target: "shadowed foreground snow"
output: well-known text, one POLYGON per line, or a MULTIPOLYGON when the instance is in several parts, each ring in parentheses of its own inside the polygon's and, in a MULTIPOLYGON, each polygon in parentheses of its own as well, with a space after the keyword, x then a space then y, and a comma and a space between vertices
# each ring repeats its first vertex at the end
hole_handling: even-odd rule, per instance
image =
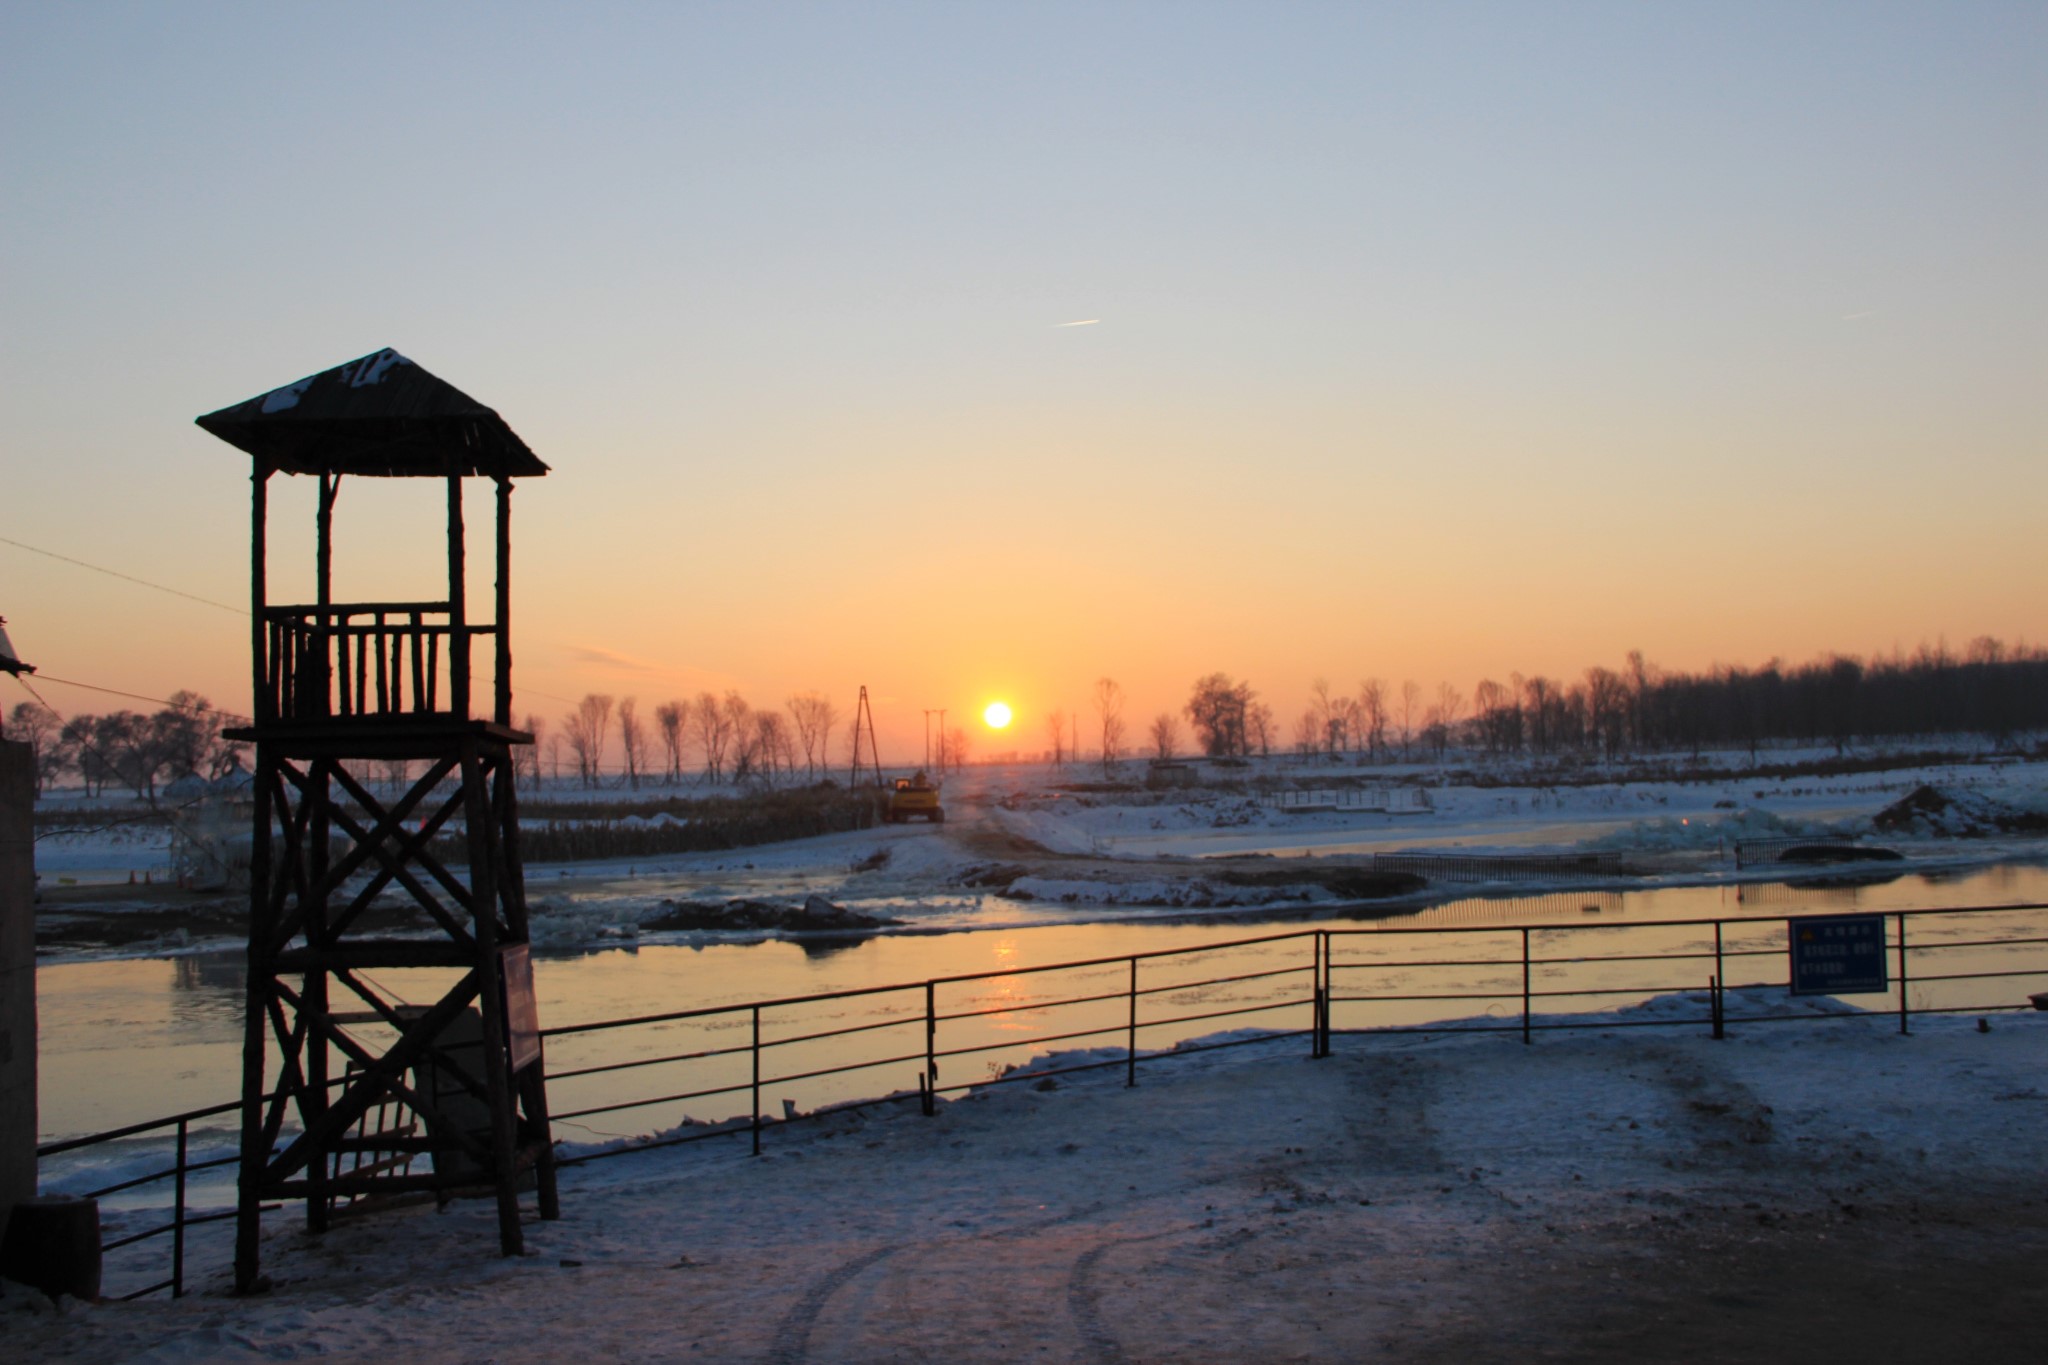
MULTIPOLYGON (((2048 1112, 2048 1017, 1921 1021, 1903 1038, 1889 1015, 1750 1026, 1719 1043, 1693 1028, 1514 1035, 1344 1038, 1319 1062, 1295 1039, 1146 1064, 1133 1091, 1119 1069, 975 1094, 926 1119, 911 1106, 780 1129, 755 1161, 737 1138, 602 1162, 565 1172, 562 1221, 529 1224, 530 1256, 499 1260, 489 1203, 385 1211, 309 1240, 296 1219, 273 1214, 265 1254, 276 1288, 251 1301, 224 1297, 220 1270, 187 1300, 42 1309, 10 1285, 0 1315, 0 1354, 14 1360, 380 1359, 525 1360, 1149 1360, 1982 1358, 2034 1346, 2048 1298, 2037 1269, 2048 1246, 2048 1183, 2041 1162, 2048 1112)), ((1658 1001, 1584 1021, 1603 1025, 1680 1008, 1658 1001)))

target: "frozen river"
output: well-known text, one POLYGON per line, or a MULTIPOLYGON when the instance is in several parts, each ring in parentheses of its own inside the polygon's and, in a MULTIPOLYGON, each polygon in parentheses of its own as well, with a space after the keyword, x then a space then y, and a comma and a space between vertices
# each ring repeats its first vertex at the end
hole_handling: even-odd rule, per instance
MULTIPOLYGON (((1651 921, 1732 918, 1761 920, 1750 939, 1779 945, 1786 915, 2048 903, 2048 867, 2003 865, 1951 873, 1915 872, 1878 882, 1770 883, 1468 897, 1388 920, 1348 919, 1076 923, 998 930, 889 935, 803 946, 788 941, 649 944, 543 955, 536 971, 542 1022, 550 1027, 709 1006, 869 988, 1260 938, 1306 927, 1361 933, 1339 940, 1340 991, 1414 994, 1418 978, 1445 995, 1492 987, 1501 974, 1490 969, 1376 971, 1430 956, 1498 956, 1512 932, 1463 932, 1458 953, 1443 951, 1449 936, 1393 933, 1425 926, 1475 931, 1548 924, 1539 937, 1567 956, 1589 926, 1622 927, 1651 921)), ((40 1032, 40 1128, 46 1140, 92 1132, 230 1099, 238 1090, 243 979, 239 953, 199 953, 167 958, 97 960, 45 965, 38 970, 40 1032)), ((1045 1000, 1089 992, 1087 974, 1052 973, 980 982, 957 990, 959 1008, 1009 1006, 980 1026, 990 1041, 1046 1035, 1045 1000)), ((1500 1010, 1452 1002, 1340 1010, 1338 1027, 1424 1022, 1500 1010)), ((631 1071, 616 1081, 551 1084, 558 1114, 619 1098, 623 1087, 654 1083, 631 1071)), ((609 1059, 627 1035, 593 1034, 550 1044, 550 1073, 609 1059)), ((681 1110, 640 1113, 561 1134, 594 1138, 677 1120, 681 1110)), ((381 984, 409 1000, 437 994, 431 975, 397 973, 381 984)), ((1269 967, 1307 958, 1309 938, 1297 938, 1262 951, 1269 967)), ((1700 931, 1650 931, 1653 953, 1683 950, 1700 931)), ((1143 1044, 1157 1047, 1234 1021, 1147 1033, 1143 1044)), ((1249 1026, 1300 1028, 1304 1019, 1280 1010, 1240 1021, 1249 1026)), ((1023 1059, 998 1046, 975 1058, 979 1070, 1023 1059)), ((883 996, 877 1010, 923 1009, 921 991, 914 1002, 883 996)), ((811 1087, 797 1096, 804 1106, 843 1096, 811 1087)), ((1301 982, 1280 977, 1268 989, 1290 1000, 1301 982)), ((1229 1003, 1259 1002, 1252 986, 1231 991, 1229 1003)), ((1118 990, 1122 966, 1094 972, 1118 990)), ((1205 971, 1199 957, 1183 967, 1189 981, 1205 971)), ((914 1067, 889 1082, 911 1083, 914 1067)))

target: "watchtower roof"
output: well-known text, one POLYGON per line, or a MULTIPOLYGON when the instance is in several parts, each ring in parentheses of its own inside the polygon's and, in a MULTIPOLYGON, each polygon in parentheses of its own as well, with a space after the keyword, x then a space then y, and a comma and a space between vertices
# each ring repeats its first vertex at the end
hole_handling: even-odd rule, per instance
POLYGON ((276 469, 293 474, 346 474, 375 477, 444 477, 452 473, 505 478, 542 476, 549 469, 495 412, 390 348, 385 349, 195 419, 200 427, 276 469))

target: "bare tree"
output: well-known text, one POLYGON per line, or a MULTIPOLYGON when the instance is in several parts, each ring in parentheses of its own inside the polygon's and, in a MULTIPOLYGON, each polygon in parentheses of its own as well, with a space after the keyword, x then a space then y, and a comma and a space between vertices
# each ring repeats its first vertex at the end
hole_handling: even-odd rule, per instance
POLYGON ((1554 682, 1539 675, 1528 679, 1522 685, 1526 697, 1530 739, 1533 750, 1539 754, 1547 754, 1551 749, 1558 689, 1554 682))
POLYGON ((1179 724, 1171 713, 1162 712, 1155 716, 1148 733, 1157 759, 1166 760, 1172 757, 1179 741, 1179 724))
POLYGON ((545 744, 550 778, 555 784, 560 785, 562 758, 563 751, 566 746, 563 735, 558 732, 548 734, 545 744))
POLYGON ((36 795, 40 798, 48 783, 62 772, 64 755, 61 739, 63 726, 56 714, 38 702, 24 701, 16 704, 7 717, 6 733, 9 738, 30 745, 36 795))
POLYGON ((1631 650, 1626 657, 1626 680, 1628 697, 1629 729, 1632 745, 1639 750, 1650 744, 1650 701, 1659 681, 1660 670, 1646 659, 1641 650, 1631 650))
POLYGON ((820 695, 814 708, 813 717, 817 740, 818 763, 821 777, 831 765, 829 754, 830 738, 836 727, 839 717, 836 706, 828 697, 820 695))
POLYGON ((727 749, 731 739, 731 728, 726 712, 719 699, 709 691, 700 693, 691 706, 689 716, 694 724, 698 744, 704 756, 704 780, 715 784, 723 780, 727 749))
POLYGON ((1324 723, 1312 703, 1299 715, 1294 728, 1294 749, 1298 757, 1312 757, 1320 751, 1324 732, 1324 723))
POLYGON ((618 703, 619 728, 624 755, 625 775, 628 786, 634 790, 638 789, 640 774, 647 767, 648 739, 646 727, 637 714, 637 698, 627 697, 618 703))
POLYGON ((1096 681, 1094 689, 1094 704, 1100 722, 1101 760, 1106 775, 1120 757, 1125 727, 1122 715, 1123 701, 1123 689, 1115 680, 1105 676, 1096 681))
POLYGON ((1358 701, 1364 734, 1371 762, 1377 762, 1383 746, 1388 717, 1385 687, 1384 682, 1376 677, 1361 681, 1358 701))
POLYGON ((1271 706, 1262 701, 1255 701, 1247 712, 1246 718, 1248 743, 1263 757, 1270 756, 1272 745, 1277 734, 1275 716, 1271 706))
POLYGON ((760 761, 759 756, 753 752, 753 739, 757 737, 752 723, 753 709, 736 690, 728 690, 719 704, 723 713, 726 741, 734 762, 734 778, 740 778, 740 767, 758 768, 760 761))
POLYGON ((1411 679, 1403 681, 1400 691, 1400 723, 1403 761, 1407 761, 1410 755, 1410 746, 1415 734, 1415 719, 1421 704, 1422 690, 1418 683, 1411 679))
POLYGON ((964 768, 970 759, 972 739, 968 731, 963 727, 956 726, 947 731, 944 749, 944 760, 946 765, 956 772, 964 768))
POLYGON ((796 742, 801 747, 807 774, 815 779, 820 767, 829 764, 828 736, 837 716, 833 705, 823 694, 813 691, 792 696, 787 699, 786 705, 794 725, 796 742))
POLYGON ((749 712, 741 729, 748 736, 743 760, 751 774, 773 786, 778 773, 793 768, 794 743, 789 733, 790 728, 780 712, 767 709, 749 712))
POLYGON ((1310 688, 1310 711, 1314 717, 1318 746, 1330 753, 1334 753, 1333 730, 1332 724, 1333 716, 1330 687, 1326 679, 1317 676, 1312 682, 1310 688))
POLYGON ((111 774, 111 767, 94 741, 96 718, 91 716, 75 716, 63 723, 59 736, 59 745, 79 774, 86 797, 92 797, 98 791, 103 791, 106 778, 111 774))
POLYGON ((1051 742, 1051 761, 1056 768, 1064 762, 1065 755, 1064 750, 1066 719, 1063 713, 1053 712, 1046 717, 1047 734, 1051 742))
POLYGON ((195 774, 213 776, 217 760, 222 756, 219 718, 206 698, 188 690, 179 689, 168 698, 169 705, 149 718, 150 742, 157 752, 167 776, 172 780, 195 774))
POLYGON ((1518 689, 1513 690, 1492 679, 1482 679, 1475 686, 1473 702, 1477 727, 1489 753, 1511 752, 1520 746, 1520 711, 1516 698, 1518 689))
POLYGON ((1621 675, 1603 667, 1595 666, 1587 670, 1585 684, 1588 727, 1603 747, 1606 757, 1611 761, 1616 755, 1624 740, 1627 720, 1627 684, 1621 675))
MULTIPOLYGON (((532 743, 523 747, 525 769, 534 789, 539 790, 542 780, 542 757, 546 728, 544 718, 529 712, 522 720, 521 728, 532 737, 532 743)), ((517 756, 519 751, 515 750, 515 773, 519 766, 517 756)))
POLYGON ((1248 722, 1255 695, 1248 682, 1235 682, 1226 674, 1219 672, 1197 679, 1185 709, 1202 751, 1212 757, 1240 756, 1249 753, 1248 722))
POLYGON ((659 705, 655 712, 656 721, 666 756, 665 784, 673 786, 680 780, 681 772, 684 727, 687 721, 689 704, 685 700, 677 699, 659 705))
POLYGON ((608 694, 586 694, 564 721, 567 741, 575 756, 580 784, 586 788, 597 786, 602 772, 604 751, 615 699, 608 694))
POLYGON ((1353 698, 1337 697, 1332 700, 1330 707, 1329 733, 1332 752, 1347 751, 1356 747, 1363 733, 1361 708, 1353 698))
MULTIPOLYGON (((1458 723, 1464 704, 1464 698, 1459 689, 1447 682, 1440 682, 1437 689, 1436 709, 1438 721, 1445 729, 1444 742, 1448 742, 1458 723)), ((1437 756, 1442 757, 1442 745, 1437 756)))

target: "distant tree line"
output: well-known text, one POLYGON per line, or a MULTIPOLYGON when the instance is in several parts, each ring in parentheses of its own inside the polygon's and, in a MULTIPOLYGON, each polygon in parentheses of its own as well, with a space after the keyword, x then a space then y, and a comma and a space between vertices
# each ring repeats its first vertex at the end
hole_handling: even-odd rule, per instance
MULTIPOLYGON (((1367 678, 1348 696, 1318 678, 1291 732, 1291 750, 1302 758, 1356 753, 1370 761, 1428 755, 1440 760, 1454 747, 1496 756, 1642 752, 1758 747, 1767 743, 1831 744, 1839 751, 1858 739, 1974 733, 1999 744, 2048 725, 2048 652, 1980 637, 1958 656, 1941 644, 1870 660, 1836 654, 1791 667, 1775 659, 1759 667, 1717 666, 1703 673, 1664 670, 1635 650, 1618 670, 1595 665, 1574 681, 1510 674, 1506 682, 1481 678, 1470 699, 1448 682, 1428 692, 1411 679, 1394 688, 1381 679, 1367 678)), ((1270 709, 1247 682, 1216 672, 1195 681, 1183 711, 1201 753, 1213 758, 1270 754, 1281 741, 1270 709)), ((1120 688, 1106 678, 1098 682, 1098 712, 1105 720, 1104 764, 1118 757, 1120 688)), ((1153 756, 1170 758, 1179 744, 1178 717, 1161 712, 1147 731, 1153 756)))
POLYGON ((220 737, 225 718, 202 696, 182 690, 173 693, 163 708, 150 715, 127 710, 64 719, 38 702, 20 702, 7 714, 6 736, 30 745, 38 796, 68 773, 77 775, 87 795, 102 795, 110 784, 152 801, 160 785, 191 775, 216 778, 237 762, 240 747, 220 737))
MULTIPOLYGON (((672 699, 654 707, 651 725, 634 697, 587 693, 553 730, 543 718, 529 715, 522 723, 537 741, 524 755, 530 777, 561 780, 565 772, 583 787, 605 786, 611 779, 636 790, 644 784, 678 786, 688 773, 709 784, 736 782, 772 786, 801 777, 816 782, 835 766, 830 743, 841 719, 835 704, 815 690, 790 696, 782 709, 753 707, 737 690, 721 695, 703 691, 694 699, 672 699)), ((964 760, 965 738, 958 743, 964 760)))
MULTIPOLYGON (((1336 696, 1320 678, 1293 732, 1294 750, 1300 756, 1358 751, 1375 760, 1397 752, 1405 760, 1420 751, 1441 759, 1453 746, 1499 756, 1639 752, 1757 747, 1769 743, 1830 744, 1840 751, 1858 739, 1975 733, 1999 745, 2048 725, 2048 651, 2008 646, 1993 637, 1979 637, 1959 656, 1940 645, 1868 660, 1836 654, 1795 666, 1773 660, 1754 668, 1718 665, 1702 674, 1665 670, 1632 651, 1619 671, 1595 665, 1574 681, 1510 674, 1507 681, 1480 679, 1469 701, 1451 684, 1439 684, 1432 700, 1411 680, 1392 692, 1378 679, 1365 680, 1354 697, 1336 696)), ((1207 709, 1217 688, 1208 678, 1196 683, 1188 714, 1207 709)))

